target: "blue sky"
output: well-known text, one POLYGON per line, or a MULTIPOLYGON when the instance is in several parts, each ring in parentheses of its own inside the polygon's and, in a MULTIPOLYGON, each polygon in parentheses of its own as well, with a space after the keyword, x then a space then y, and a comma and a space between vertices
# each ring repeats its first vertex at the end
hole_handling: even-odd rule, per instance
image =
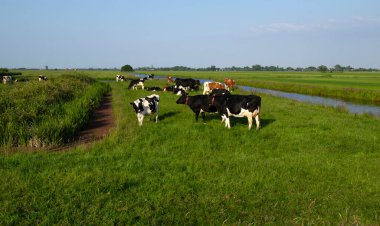
POLYGON ((133 67, 150 66, 160 67, 173 66, 206 67, 213 65, 218 67, 241 66, 250 66, 254 64, 299 67, 326 65, 330 67, 338 64, 356 67, 371 67, 380 68, 380 0, 370 0, 225 0, 138 0, 2 0, 0 18, 0 67, 14 68, 21 67, 43 68, 46 64, 50 68, 73 68, 104 67, 111 68, 129 64, 133 67))

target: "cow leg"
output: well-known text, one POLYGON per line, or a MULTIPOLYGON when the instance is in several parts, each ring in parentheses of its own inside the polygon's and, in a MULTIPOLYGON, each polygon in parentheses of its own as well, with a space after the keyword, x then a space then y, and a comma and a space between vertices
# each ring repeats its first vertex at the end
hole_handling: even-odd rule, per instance
POLYGON ((140 114, 136 117, 138 117, 138 120, 139 126, 142 126, 144 115, 140 114))
POLYGON ((156 115, 156 124, 158 121, 158 112, 156 115))
POLYGON ((198 110, 195 111, 196 118, 196 122, 198 122, 198 119, 200 111, 198 110))
POLYGON ((205 114, 202 110, 201 114, 203 122, 205 121, 205 114))
POLYGON ((252 116, 247 116, 248 122, 248 128, 250 131, 252 126, 253 120, 252 116))
POLYGON ((259 130, 260 126, 259 115, 257 115, 255 116, 256 126, 256 130, 259 130))

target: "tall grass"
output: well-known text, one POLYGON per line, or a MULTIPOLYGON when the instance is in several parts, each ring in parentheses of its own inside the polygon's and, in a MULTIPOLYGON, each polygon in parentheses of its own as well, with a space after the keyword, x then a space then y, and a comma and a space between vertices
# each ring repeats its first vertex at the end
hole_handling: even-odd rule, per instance
POLYGON ((0 104, 0 146, 39 146, 56 145, 60 143, 69 141, 74 135, 85 123, 88 119, 91 110, 99 104, 104 94, 109 91, 109 86, 98 82, 91 78, 83 76, 64 75, 54 79, 50 79, 45 82, 34 81, 14 84, 1 89, 0 104))

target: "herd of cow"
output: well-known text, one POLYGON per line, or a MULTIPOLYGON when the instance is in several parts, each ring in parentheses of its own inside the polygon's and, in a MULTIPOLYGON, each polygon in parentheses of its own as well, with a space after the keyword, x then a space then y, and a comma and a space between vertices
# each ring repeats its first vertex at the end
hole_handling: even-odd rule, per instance
MULTIPOLYGON (((248 121, 248 129, 251 129, 254 118, 256 122, 256 129, 259 129, 260 125, 260 119, 261 97, 256 95, 234 95, 229 92, 233 88, 235 81, 231 79, 225 79, 225 84, 217 82, 205 82, 203 85, 203 95, 198 95, 190 96, 186 91, 193 90, 199 90, 200 82, 199 80, 191 79, 183 79, 168 77, 168 82, 174 82, 174 86, 167 86, 162 89, 155 87, 157 89, 148 89, 146 90, 159 91, 171 91, 180 96, 176 103, 188 105, 195 114, 196 121, 198 121, 199 114, 201 114, 203 121, 205 117, 205 112, 210 113, 217 113, 221 116, 222 120, 227 128, 230 128, 230 116, 239 117, 247 117, 248 121)), ((155 115, 155 121, 158 122, 158 106, 160 98, 158 94, 153 94, 148 96, 138 99, 130 103, 135 111, 138 121, 139 126, 142 126, 143 119, 145 115, 155 115)), ((128 88, 137 89, 137 85, 144 89, 144 81, 148 79, 153 79, 153 75, 149 76, 151 77, 132 80, 128 88)), ((119 75, 117 75, 117 81, 124 78, 119 75)))
MULTIPOLYGON (((9 84, 13 82, 13 81, 16 82, 17 82, 17 79, 13 80, 12 76, 10 75, 4 75, 3 74, 2 79, 3 84, 9 84)), ((46 81, 47 79, 47 77, 43 75, 39 75, 38 78, 39 81, 46 81)))

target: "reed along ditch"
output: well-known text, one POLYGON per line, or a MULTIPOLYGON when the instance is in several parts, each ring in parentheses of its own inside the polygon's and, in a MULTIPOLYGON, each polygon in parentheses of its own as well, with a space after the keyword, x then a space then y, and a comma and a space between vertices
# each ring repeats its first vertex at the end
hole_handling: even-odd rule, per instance
MULTIPOLYGON (((349 101, 334 98, 315 96, 287 92, 274 90, 269 89, 259 88, 248 86, 237 85, 236 87, 245 91, 257 93, 262 93, 283 98, 290 99, 302 102, 319 105, 333 107, 346 109, 349 112, 353 114, 365 114, 372 115, 380 119, 380 106, 366 104, 356 103, 349 101)), ((163 76, 155 75, 155 78, 160 79, 166 79, 168 76, 163 76)), ((144 74, 133 74, 136 76, 142 78, 149 76, 144 74)), ((212 81, 214 80, 202 79, 198 79, 202 84, 207 81, 212 81)))

